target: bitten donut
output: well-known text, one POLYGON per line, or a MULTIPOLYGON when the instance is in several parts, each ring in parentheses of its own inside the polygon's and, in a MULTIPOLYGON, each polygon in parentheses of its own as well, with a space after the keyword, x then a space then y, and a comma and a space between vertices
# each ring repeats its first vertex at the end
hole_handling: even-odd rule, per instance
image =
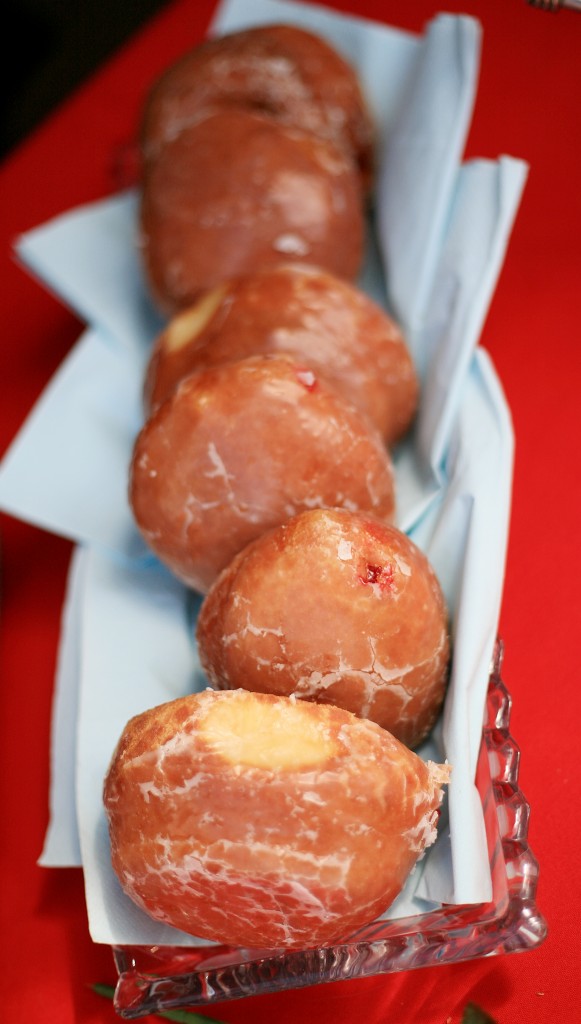
POLYGON ((183 931, 224 944, 246 947, 296 949, 326 945, 347 937, 383 913, 398 894, 417 859, 435 839, 438 811, 449 768, 423 761, 385 731, 342 710, 274 696, 237 691, 218 693, 207 690, 145 712, 128 723, 113 756, 104 787, 113 867, 126 894, 150 916, 183 931))
POLYGON ((412 748, 428 735, 441 708, 446 686, 449 649, 447 610, 438 580, 426 557, 403 532, 368 515, 339 510, 314 510, 298 515, 246 547, 220 576, 202 604, 197 625, 198 652, 209 681, 217 688, 240 688, 286 695, 337 705, 379 724, 412 748))
POLYGON ((320 505, 372 510, 381 518, 393 519, 395 506, 393 466, 380 437, 362 414, 290 356, 255 356, 204 370, 187 377, 149 419, 136 439, 130 473, 130 501, 137 524, 149 546, 170 569, 190 586, 204 592, 243 545, 299 511, 320 505))
POLYGON ((195 303, 175 316, 156 340, 147 370, 144 391, 146 409, 153 409, 170 394, 181 378, 194 370, 260 353, 290 352, 367 413, 389 445, 395 444, 409 429, 418 404, 418 382, 411 356, 402 334, 394 320, 357 287, 319 268, 289 263, 222 282, 219 286, 203 293, 195 303))
POLYGON ((169 313, 192 302, 204 289, 215 286, 225 278, 267 267, 286 259, 317 264, 347 279, 354 279, 361 265, 364 239, 364 221, 359 185, 353 164, 335 144, 251 111, 233 108, 211 113, 182 129, 144 166, 140 213, 140 242, 144 267, 152 295, 161 309, 169 313))
POLYGON ((319 36, 296 26, 272 24, 235 32, 206 42, 188 53, 164 72, 150 90, 146 100, 141 129, 141 143, 145 159, 154 158, 162 147, 209 108, 240 107, 266 114, 287 125, 333 141, 347 152, 359 167, 364 187, 368 189, 372 175, 373 126, 371 117, 355 71, 339 53, 319 36))

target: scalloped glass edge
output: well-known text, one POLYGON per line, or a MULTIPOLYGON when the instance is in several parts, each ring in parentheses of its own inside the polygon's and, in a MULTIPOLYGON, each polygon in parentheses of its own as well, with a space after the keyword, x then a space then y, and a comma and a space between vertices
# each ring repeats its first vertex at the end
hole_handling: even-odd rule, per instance
POLYGON ((493 899, 487 904, 447 906, 415 917, 376 921, 359 931, 352 941, 335 946, 290 952, 245 950, 213 945, 193 948, 161 947, 112 947, 118 977, 114 1000, 115 1011, 127 1020, 173 1008, 193 1006, 341 980, 347 980, 528 950, 538 946, 546 937, 547 925, 535 903, 539 869, 528 843, 529 806, 518 785, 520 751, 509 730, 512 699, 501 677, 504 645, 500 639, 496 643, 491 668, 476 782, 482 801, 492 879, 493 899))

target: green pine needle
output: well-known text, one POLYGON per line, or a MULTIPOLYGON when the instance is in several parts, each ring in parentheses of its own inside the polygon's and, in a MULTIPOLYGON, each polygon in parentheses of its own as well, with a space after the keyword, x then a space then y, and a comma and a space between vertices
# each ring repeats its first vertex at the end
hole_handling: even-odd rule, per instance
POLYGON ((468 1003, 465 1008, 463 1014, 461 1024, 496 1024, 496 1021, 480 1007, 473 1003, 468 1003))
POLYGON ((113 986, 106 985, 101 983, 96 983, 91 986, 92 990, 103 997, 112 999, 114 996, 115 990, 113 986))
MULTIPOLYGON (((174 1022, 177 1024, 225 1024, 215 1018, 211 1018, 195 1012, 180 1009, 176 1010, 159 1011, 153 1014, 155 1015, 174 1022)), ((110 999, 114 997, 115 989, 111 986, 99 983, 95 983, 90 987, 98 994, 110 999)))

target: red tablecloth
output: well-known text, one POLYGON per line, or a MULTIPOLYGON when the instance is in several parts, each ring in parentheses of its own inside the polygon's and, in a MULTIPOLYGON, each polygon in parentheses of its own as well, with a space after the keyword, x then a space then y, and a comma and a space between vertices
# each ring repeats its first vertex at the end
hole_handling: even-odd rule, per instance
MULTIPOLYGON (((528 160, 531 170, 504 269, 481 339, 494 360, 511 406, 516 434, 514 502, 500 630, 506 645, 505 680, 515 699, 511 727, 522 751, 520 781, 531 806, 530 843, 541 864, 538 903, 549 924, 549 938, 538 949, 521 954, 250 998, 212 1006, 205 1012, 226 1022, 333 1022, 457 1024, 468 1001, 477 1003, 498 1021, 512 1024, 581 1020, 577 964, 579 916, 578 723, 581 707, 577 651, 581 620, 580 470, 581 336, 578 295, 581 278, 581 161, 579 81, 581 15, 565 11, 549 15, 518 0, 447 0, 441 9, 477 15, 485 31, 481 79, 466 155, 495 157, 504 152, 528 160)), ((45 870, 36 866, 47 821, 50 712, 61 607, 70 552, 68 543, 3 516, 1 523, 1 867, 2 1017, 8 1022, 63 1024, 114 1021, 113 1007, 90 989, 93 982, 115 982, 110 949, 93 945, 88 935, 80 870, 45 870)), ((3 217, 1 255, 0 452, 4 451, 49 378, 83 326, 14 263, 10 245, 17 234, 74 205, 112 193, 123 183, 125 145, 131 140, 144 91, 154 75, 187 46, 201 39, 213 11, 213 0, 176 0, 10 156, 0 171, 3 217)), ((437 1, 337 0, 329 5, 419 32, 440 6, 437 1)))

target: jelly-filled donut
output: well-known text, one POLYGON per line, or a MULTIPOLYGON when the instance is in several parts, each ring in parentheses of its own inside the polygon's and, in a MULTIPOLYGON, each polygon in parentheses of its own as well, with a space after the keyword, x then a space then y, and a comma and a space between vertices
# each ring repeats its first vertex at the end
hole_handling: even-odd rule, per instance
POLYGON ((190 586, 204 592, 230 560, 249 541, 298 512, 312 507, 329 506, 372 511, 381 518, 391 521, 395 510, 394 479, 391 459, 381 439, 364 415, 313 373, 288 356, 254 356, 202 370, 187 377, 147 421, 136 440, 130 472, 130 499, 136 522, 149 546, 170 569, 190 586))
POLYGON ((356 172, 351 162, 334 143, 248 110, 232 108, 208 114, 171 139, 144 168, 140 213, 140 242, 145 272, 153 298, 162 310, 169 313, 192 302, 203 291, 228 277, 267 267, 286 259, 317 264, 344 278, 353 279, 361 266, 364 238, 364 219, 356 172))
POLYGON ((253 542, 233 560, 206 596, 196 625, 200 660, 212 685, 219 688, 243 688, 334 704, 378 723, 410 747, 416 746, 431 730, 441 708, 446 688, 449 653, 447 610, 440 586, 428 559, 408 537, 399 530, 368 515, 335 509, 306 511, 253 542))

